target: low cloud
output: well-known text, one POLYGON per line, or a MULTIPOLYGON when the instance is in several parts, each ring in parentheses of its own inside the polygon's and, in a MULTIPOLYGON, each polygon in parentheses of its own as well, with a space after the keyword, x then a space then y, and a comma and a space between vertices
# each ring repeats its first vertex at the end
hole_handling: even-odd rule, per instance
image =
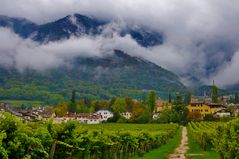
POLYGON ((212 76, 211 81, 215 79, 216 83, 221 87, 232 86, 230 85, 238 84, 239 80, 239 51, 233 55, 233 56, 230 62, 226 63, 225 64, 221 66, 221 70, 220 68, 219 71, 212 76))
POLYGON ((7 67, 15 67, 19 70, 22 71, 27 68, 38 70, 42 71, 49 68, 53 68, 63 64, 69 59, 79 56, 102 56, 101 42, 101 38, 86 37, 78 38, 78 39, 73 37, 70 39, 57 42, 49 42, 51 43, 41 45, 29 39, 24 40, 10 30, 8 29, 1 28, 0 31, 1 38, 5 39, 0 44, 0 65, 7 67))

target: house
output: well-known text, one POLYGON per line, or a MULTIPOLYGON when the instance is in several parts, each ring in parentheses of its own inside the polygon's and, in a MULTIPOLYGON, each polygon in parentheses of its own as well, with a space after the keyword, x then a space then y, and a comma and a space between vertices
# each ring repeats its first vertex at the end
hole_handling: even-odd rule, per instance
POLYGON ((59 124, 64 122, 73 121, 71 120, 79 121, 80 124, 97 124, 101 123, 102 119, 101 115, 97 114, 88 113, 84 113, 76 114, 68 113, 63 116, 61 117, 54 117, 53 119, 53 123, 55 124, 59 124))
POLYGON ((0 105, 0 111, 5 111, 6 109, 7 108, 3 105, 0 105))
POLYGON ((126 119, 130 119, 132 117, 132 113, 127 111, 127 112, 120 113, 122 114, 120 115, 126 118, 126 119))
POLYGON ((77 120, 78 115, 75 113, 68 113, 64 115, 63 118, 66 122, 70 120, 77 120))
POLYGON ((92 114, 86 113, 82 113, 78 115, 77 120, 79 120, 80 123, 85 124, 97 124, 101 123, 102 119, 102 116, 99 114, 92 114))
POLYGON ((213 103, 207 104, 203 102, 193 102, 195 103, 190 103, 188 106, 188 108, 190 112, 199 112, 203 115, 209 114, 213 114, 215 112, 225 108, 225 106, 221 104, 215 104, 213 103))
POLYGON ((199 112, 204 116, 208 114, 213 114, 218 111, 223 109, 226 108, 225 106, 221 104, 217 104, 213 103, 207 104, 203 102, 191 102, 187 107, 190 113, 191 112, 199 112))
POLYGON ((101 115, 102 119, 100 120, 104 121, 107 121, 108 119, 113 117, 113 113, 111 111, 107 110, 100 110, 98 111, 94 114, 98 114, 101 115))
POLYGON ((53 123, 56 124, 57 124, 70 121, 71 120, 77 120, 77 114, 73 113, 68 113, 63 116, 61 117, 54 116, 53 119, 53 123))
POLYGON ((60 123, 66 122, 63 117, 54 117, 53 120, 53 124, 62 124, 60 123))
POLYGON ((231 112, 230 112, 225 109, 220 109, 222 110, 219 110, 215 112, 214 112, 213 116, 216 117, 220 118, 225 117, 230 117, 231 116, 231 112))
POLYGON ((161 111, 165 109, 171 109, 172 108, 172 104, 167 102, 165 102, 162 100, 161 99, 159 96, 156 102, 156 106, 154 112, 156 113, 161 111))
POLYGON ((228 105, 232 108, 232 112, 234 117, 238 117, 239 113, 239 105, 237 104, 233 105, 235 104, 231 105, 232 106, 228 105))
POLYGON ((154 113, 152 118, 154 119, 152 120, 157 120, 159 117, 159 113, 154 113))

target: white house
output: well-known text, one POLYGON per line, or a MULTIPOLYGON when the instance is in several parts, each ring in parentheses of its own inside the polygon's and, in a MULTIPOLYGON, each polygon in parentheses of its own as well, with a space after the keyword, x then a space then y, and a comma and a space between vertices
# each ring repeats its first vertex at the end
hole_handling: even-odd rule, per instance
POLYGON ((152 117, 154 121, 155 120, 159 118, 159 113, 154 113, 152 117))
POLYGON ((64 122, 66 122, 64 118, 62 117, 56 117, 54 118, 53 119, 53 123, 56 124, 60 124, 64 122))
POLYGON ((99 124, 102 120, 102 119, 101 115, 97 114, 92 114, 82 113, 78 115, 77 120, 81 121, 80 122, 80 123, 85 124, 99 124))
POLYGON ((107 110, 100 110, 98 111, 94 114, 98 114, 101 115, 102 119, 100 120, 104 121, 107 121, 108 119, 113 117, 113 113, 111 111, 107 110))
POLYGON ((217 111, 214 113, 215 118, 216 117, 221 117, 219 118, 224 117, 230 117, 231 116, 231 112, 228 111, 224 109, 217 111))
POLYGON ((126 119, 130 119, 132 117, 132 113, 127 111, 127 112, 120 113, 122 114, 120 115, 126 118, 126 119))

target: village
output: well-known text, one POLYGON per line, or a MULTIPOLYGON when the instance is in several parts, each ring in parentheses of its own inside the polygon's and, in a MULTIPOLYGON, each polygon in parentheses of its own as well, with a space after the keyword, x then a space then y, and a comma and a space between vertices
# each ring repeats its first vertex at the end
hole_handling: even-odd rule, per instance
MULTIPOLYGON (((57 124, 73 120, 78 122, 80 124, 97 124, 107 122, 111 118, 113 118, 114 114, 111 110, 103 109, 97 111, 93 113, 74 113, 68 112, 61 116, 57 116, 53 107, 51 106, 39 106, 28 109, 13 108, 10 104, 6 103, 0 103, 0 111, 8 112, 16 116, 25 121, 38 121, 43 122, 49 120, 53 120, 53 123, 57 124)), ((192 118, 197 121, 203 120, 206 116, 210 116, 216 119, 237 117, 239 113, 239 104, 230 103, 231 99, 234 98, 233 95, 219 97, 217 103, 213 103, 212 98, 205 95, 197 97, 191 96, 190 102, 186 106, 188 110, 188 115, 192 118)), ((166 110, 170 110, 174 107, 173 103, 166 100, 162 100, 159 96, 157 98, 152 116, 152 120, 154 121, 158 120, 161 113, 166 110)), ((120 116, 128 120, 132 118, 132 112, 128 111, 120 112, 120 116)))

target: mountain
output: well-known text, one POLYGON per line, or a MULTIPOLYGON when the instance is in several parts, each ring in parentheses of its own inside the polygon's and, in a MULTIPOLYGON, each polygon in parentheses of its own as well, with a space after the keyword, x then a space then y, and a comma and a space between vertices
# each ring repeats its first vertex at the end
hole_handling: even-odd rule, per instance
POLYGON ((69 66, 61 66, 58 68, 46 70, 43 72, 39 72, 32 70, 26 70, 20 73, 14 68, 9 69, 1 68, 0 71, 0 99, 14 99, 37 100, 41 100, 45 101, 48 100, 61 99, 64 97, 69 98, 72 90, 77 90, 79 98, 110 98, 114 96, 129 96, 142 99, 149 90, 157 90, 158 94, 166 98, 170 92, 182 91, 186 88, 184 86, 180 81, 178 76, 148 61, 135 57, 130 56, 122 51, 116 50, 114 54, 103 57, 97 57, 87 58, 79 57, 69 61, 71 65, 69 66))
POLYGON ((0 15, 0 27, 2 27, 11 28, 15 33, 19 35, 23 38, 27 38, 36 30, 37 26, 36 24, 26 19, 22 18, 11 18, 7 16, 4 16, 0 15))
MULTIPOLYGON (((56 41, 69 38, 72 36, 80 37, 84 35, 94 36, 101 34, 104 28, 114 22, 88 17, 83 15, 77 14, 73 15, 69 15, 61 19, 51 22, 44 24, 39 25, 32 22, 23 18, 15 18, 4 16, 0 16, 0 27, 7 27, 12 29, 15 33, 19 35, 23 38, 30 38, 35 41, 42 43, 46 43, 50 41, 56 41)), ((122 36, 129 35, 139 44, 144 47, 148 47, 163 44, 163 35, 153 30, 141 26, 131 27, 128 26, 120 28, 118 33, 122 36)))
MULTIPOLYGON (((19 72, 17 68, 10 68, 0 67, 0 99, 13 99, 36 100, 40 100, 51 104, 70 97, 72 90, 77 90, 77 98, 101 98, 108 99, 114 96, 121 96, 119 97, 129 96, 140 99, 144 98, 149 90, 156 90, 161 97, 167 98, 169 93, 181 91, 186 88, 180 81, 179 77, 173 73, 165 69, 146 60, 137 57, 131 56, 120 50, 115 50, 113 54, 109 54, 102 57, 79 57, 66 61, 67 65, 62 65, 56 68, 53 68, 42 71, 37 71, 29 69, 19 72)), ((80 37, 85 35, 92 36, 101 35, 104 28, 111 24, 111 22, 97 19, 77 14, 73 14, 65 17, 56 21, 39 25, 23 18, 13 18, 5 16, 0 16, 0 27, 6 27, 11 29, 17 34, 23 38, 29 38, 41 44, 70 38, 71 36, 80 37)), ((148 47, 163 44, 163 34, 149 29, 145 27, 130 27, 126 26, 118 31, 120 36, 130 35, 135 41, 143 47, 148 47)))

